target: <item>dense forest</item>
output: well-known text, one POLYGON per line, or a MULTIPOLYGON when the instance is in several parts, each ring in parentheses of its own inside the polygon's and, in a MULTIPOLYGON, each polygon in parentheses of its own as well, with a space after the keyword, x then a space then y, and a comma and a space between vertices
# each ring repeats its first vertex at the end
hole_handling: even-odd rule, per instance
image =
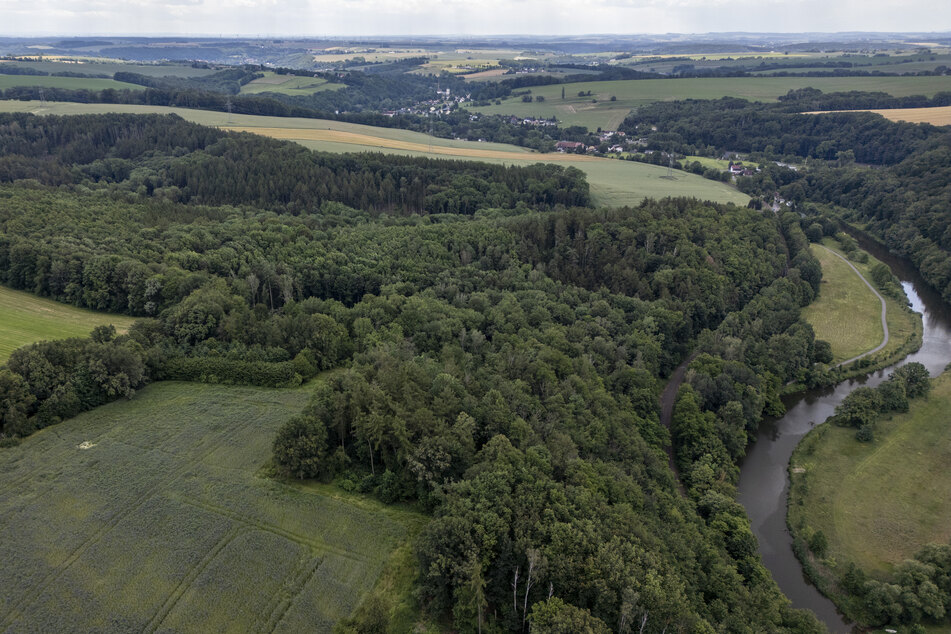
POLYGON ((815 89, 791 91, 777 104, 754 103, 743 99, 727 97, 717 100, 695 100, 653 103, 639 108, 626 119, 620 129, 630 134, 647 138, 647 148, 689 155, 719 156, 724 153, 758 153, 769 159, 789 157, 812 158, 832 161, 840 159, 840 153, 859 163, 882 165, 896 164, 916 153, 923 143, 946 134, 945 130, 929 124, 916 124, 890 121, 876 114, 863 112, 833 112, 821 115, 801 114, 812 111, 869 108, 937 106, 951 104, 951 93, 941 93, 933 99, 902 100, 876 93, 835 93, 826 95, 815 89))
MULTIPOLYGON (((798 312, 816 294, 818 265, 809 255, 798 215, 775 217, 745 208, 673 198, 615 210, 592 210, 581 174, 548 166, 505 168, 447 161, 320 155, 289 144, 198 128, 173 117, 5 118, 0 133, 6 164, 0 192, 0 268, 3 284, 82 306, 143 316, 125 335, 101 328, 89 338, 31 345, 14 353, 0 373, 0 422, 6 442, 162 379, 282 386, 299 384, 326 370, 307 409, 285 425, 274 442, 274 463, 290 477, 317 477, 391 501, 410 501, 434 516, 417 541, 420 606, 466 632, 486 626, 510 630, 573 631, 582 623, 591 631, 821 631, 812 616, 791 610, 759 560, 747 518, 733 496, 736 462, 763 415, 780 411, 779 386, 807 374, 822 350, 798 312), (671 369, 696 352, 670 431, 661 424, 656 393, 671 369), (394 205, 356 197, 366 182, 376 187, 390 176, 395 186, 394 205), (273 176, 264 192, 218 171, 225 167, 245 176, 259 169, 273 176), (413 199, 414 183, 397 177, 409 170, 428 179, 421 198, 413 199), (666 463, 671 443, 683 478, 684 494, 666 463), (471 182, 473 205, 437 203, 465 193, 471 182), (318 188, 324 184, 343 183, 332 197, 318 188)), ((371 629, 382 610, 356 614, 353 628, 371 629)))

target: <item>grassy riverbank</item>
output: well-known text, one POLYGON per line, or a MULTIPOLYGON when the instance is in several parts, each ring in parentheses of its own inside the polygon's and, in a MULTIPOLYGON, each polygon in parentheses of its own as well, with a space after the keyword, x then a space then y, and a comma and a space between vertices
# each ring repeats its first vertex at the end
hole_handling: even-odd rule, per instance
MULTIPOLYGON (((872 350, 882 341, 882 333, 879 300, 845 262, 824 250, 813 245, 813 252, 820 260, 823 270, 823 282, 819 297, 803 311, 803 318, 815 328, 817 338, 829 341, 834 354, 832 363, 822 369, 822 384, 831 385, 887 367, 919 349, 922 343, 923 326, 920 315, 911 310, 907 297, 899 287, 897 297, 882 292, 886 303, 886 320, 890 335, 888 343, 881 350, 841 367, 835 366, 856 349, 872 350)), ((867 280, 872 280, 871 268, 880 262, 866 252, 859 250, 859 259, 868 258, 866 262, 849 260, 867 280)), ((842 244, 834 238, 828 237, 823 240, 822 245, 844 256, 842 244)), ((804 390, 807 386, 795 383, 785 387, 785 393, 793 393, 804 390)))
MULTIPOLYGON (((933 380, 931 395, 911 401, 909 412, 881 418, 877 421, 874 442, 864 443, 855 439, 855 429, 824 424, 810 432, 795 451, 790 462, 790 490, 787 522, 799 545, 798 552, 809 574, 824 593, 852 617, 861 620, 866 611, 865 601, 849 592, 843 579, 852 563, 872 578, 889 579, 896 566, 930 543, 947 544, 951 536, 951 473, 946 469, 951 460, 951 374, 946 373, 933 380), (820 532, 826 545, 820 557, 804 546, 815 543, 820 532)), ((932 631, 950 631, 945 625, 932 631)))

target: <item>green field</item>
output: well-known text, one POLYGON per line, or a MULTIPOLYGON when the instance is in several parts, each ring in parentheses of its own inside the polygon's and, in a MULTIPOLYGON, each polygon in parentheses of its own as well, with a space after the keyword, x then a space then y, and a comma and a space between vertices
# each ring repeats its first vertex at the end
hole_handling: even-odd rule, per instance
POLYGON ((195 68, 188 64, 153 64, 127 63, 115 60, 83 59, 80 63, 68 61, 0 61, 0 69, 4 65, 23 67, 51 73, 67 71, 88 74, 105 74, 112 75, 117 72, 131 72, 153 77, 173 76, 178 77, 199 77, 218 72, 213 69, 195 68))
POLYGON ((135 321, 132 317, 95 312, 82 309, 0 286, 0 364, 4 363, 12 352, 19 347, 38 341, 88 336, 92 329, 98 325, 113 324, 122 333, 135 321))
POLYGON ((161 382, 144 389, 133 399, 112 403, 32 435, 16 447, 0 450, 0 587, 0 629, 7 631, 228 631, 329 632, 334 622, 349 615, 373 587, 395 549, 402 548, 425 519, 416 513, 369 502, 337 490, 284 484, 262 476, 276 429, 307 402, 309 389, 283 390, 161 382))
POLYGON ((773 101, 793 88, 814 87, 824 92, 847 91, 882 91, 896 96, 921 95, 932 96, 938 92, 951 90, 951 76, 931 76, 927 77, 780 77, 656 79, 584 82, 531 88, 532 94, 544 96, 545 102, 523 103, 520 96, 504 100, 498 105, 470 108, 477 113, 513 115, 520 117, 555 117, 565 125, 580 125, 592 130, 596 129, 615 130, 632 109, 651 102, 686 99, 715 99, 727 96, 740 97, 755 101, 773 101), (591 96, 579 97, 577 93, 591 91, 591 96), (565 92, 565 100, 561 99, 562 87, 565 92), (610 101, 611 96, 615 96, 617 101, 610 101))
POLYGON ((745 205, 750 198, 729 185, 677 170, 668 177, 666 168, 634 162, 555 153, 542 154, 512 145, 443 139, 416 132, 315 119, 235 115, 218 112, 165 107, 109 104, 49 103, 42 107, 38 102, 0 101, 0 112, 32 112, 38 114, 78 114, 112 112, 145 113, 174 113, 199 124, 236 128, 295 141, 313 149, 336 152, 354 152, 371 151, 423 156, 445 159, 465 159, 516 165, 543 162, 552 162, 576 167, 586 172, 596 204, 612 206, 635 204, 647 197, 690 196, 721 202, 730 202, 745 205))
POLYGON ((685 164, 693 162, 698 162, 705 168, 712 168, 724 171, 728 170, 730 162, 729 160, 724 160, 707 157, 688 155, 681 162, 685 164))
MULTIPOLYGON (((838 363, 873 349, 882 342, 881 302, 847 264, 824 249, 813 246, 812 251, 822 266, 823 276, 819 295, 810 305, 803 309, 802 316, 815 330, 816 338, 828 341, 832 347, 833 363, 838 363)), ((888 344, 877 354, 887 356, 893 354, 916 334, 921 318, 894 299, 886 296, 886 318, 890 336, 888 344)), ((867 279, 871 279, 869 269, 877 261, 870 257, 867 263, 851 262, 867 279)), ((822 244, 841 253, 841 246, 833 238, 826 238, 822 244)))
POLYGON ((345 87, 345 84, 332 83, 325 79, 312 77, 303 77, 291 75, 279 75, 272 72, 266 72, 264 77, 250 82, 241 88, 241 94, 257 94, 267 92, 272 92, 295 96, 305 96, 327 90, 335 90, 345 87))
POLYGON ((886 572, 929 542, 947 543, 951 536, 951 472, 947 467, 951 462, 951 374, 946 373, 934 380, 932 393, 927 397, 913 401, 908 414, 898 414, 877 423, 874 443, 861 443, 854 438, 855 430, 826 424, 815 429, 803 441, 792 458, 792 483, 789 508, 789 525, 823 531, 829 542, 827 560, 843 563, 851 561, 869 572, 886 572))
POLYGON ((17 75, 0 75, 0 89, 5 89, 22 86, 31 87, 58 88, 76 90, 83 89, 96 91, 106 89, 121 89, 144 90, 144 86, 107 79, 78 78, 68 77, 17 75))

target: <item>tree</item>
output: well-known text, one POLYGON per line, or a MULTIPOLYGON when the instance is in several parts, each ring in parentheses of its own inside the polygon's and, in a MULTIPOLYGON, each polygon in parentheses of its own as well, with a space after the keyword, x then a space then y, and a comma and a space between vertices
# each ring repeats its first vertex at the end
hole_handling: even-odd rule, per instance
POLYGON ((538 602, 533 605, 530 617, 530 633, 535 634, 608 634, 611 630, 603 621, 591 615, 590 611, 570 604, 557 597, 552 597, 547 600, 538 602))
POLYGON ((36 399, 34 395, 30 393, 28 385, 21 376, 5 368, 0 368, 0 433, 7 434, 23 434, 26 430, 26 423, 28 414, 36 399))
POLYGON ((296 416, 283 425, 278 431, 273 447, 275 460, 291 474, 300 479, 316 477, 320 474, 326 454, 327 431, 325 426, 314 417, 296 416))

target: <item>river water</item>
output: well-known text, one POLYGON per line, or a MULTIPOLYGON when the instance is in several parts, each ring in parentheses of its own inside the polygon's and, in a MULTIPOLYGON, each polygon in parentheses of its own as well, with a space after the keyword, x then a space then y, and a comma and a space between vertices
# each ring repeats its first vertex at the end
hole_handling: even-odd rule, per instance
POLYGON ((834 413, 834 409, 849 392, 862 385, 874 386, 882 382, 898 366, 913 361, 923 363, 933 377, 940 374, 951 361, 951 310, 908 262, 891 254, 880 245, 861 236, 856 236, 863 248, 888 265, 900 280, 914 310, 923 316, 923 344, 920 350, 886 369, 827 388, 808 391, 784 399, 787 411, 783 418, 763 422, 755 442, 742 462, 738 490, 738 499, 749 515, 763 561, 784 594, 791 600, 794 607, 812 610, 832 632, 850 632, 850 627, 838 613, 833 603, 806 580, 792 549, 792 540, 786 525, 786 503, 788 492, 787 467, 793 450, 808 431, 834 413))

